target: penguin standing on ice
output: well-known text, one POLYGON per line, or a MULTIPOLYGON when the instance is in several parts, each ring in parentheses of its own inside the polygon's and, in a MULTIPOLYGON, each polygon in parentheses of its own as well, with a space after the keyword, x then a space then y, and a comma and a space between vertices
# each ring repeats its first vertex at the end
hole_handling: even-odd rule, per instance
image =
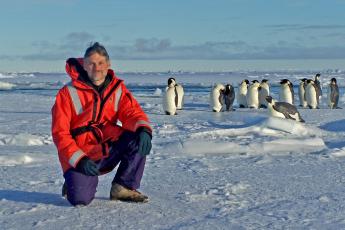
POLYGON ((328 87, 328 105, 330 108, 331 109, 336 109, 340 107, 338 107, 339 95, 339 89, 337 84, 337 80, 334 78, 332 78, 328 87))
POLYGON ((321 74, 319 73, 317 74, 316 74, 314 78, 314 82, 316 87, 319 92, 319 100, 321 99, 322 95, 322 89, 320 80, 321 74))
POLYGON ((166 88, 165 93, 163 97, 163 108, 165 112, 166 115, 177 115, 176 111, 177 107, 176 108, 177 101, 177 97, 175 87, 176 83, 174 78, 169 78, 168 81, 168 85, 166 88))
POLYGON ((184 101, 184 90, 182 85, 181 84, 177 84, 175 80, 175 90, 177 99, 176 106, 177 110, 182 110, 183 105, 184 101))
POLYGON ((270 91, 268 81, 267 79, 263 79, 260 84, 259 89, 258 87, 259 91, 259 107, 262 108, 267 108, 267 104, 266 97, 269 96, 270 91))
POLYGON ((224 102, 224 97, 223 92, 224 94, 225 86, 222 84, 218 83, 213 86, 210 96, 210 102, 211 108, 213 112, 220 112, 222 109, 224 102))
POLYGON ((285 102, 289 103, 293 105, 294 103, 294 92, 292 83, 287 79, 282 79, 280 82, 280 87, 279 98, 280 102, 285 102))
POLYGON ((235 92, 234 88, 231 84, 227 84, 225 87, 225 89, 223 93, 225 105, 226 105, 226 111, 235 110, 232 108, 233 104, 233 103, 235 99, 235 92))
POLYGON ((268 111, 271 116, 276 117, 282 118, 295 120, 301 122, 305 122, 302 118, 296 107, 296 106, 286 102, 275 102, 275 101, 271 96, 267 96, 266 99, 268 107, 268 111))
POLYGON ((237 101, 240 108, 244 108, 248 107, 247 104, 247 94, 249 83, 250 82, 246 79, 244 79, 240 84, 238 88, 237 101))
POLYGON ((246 99, 247 99, 247 104, 249 108, 259 109, 259 92, 258 87, 259 89, 260 84, 257 80, 253 80, 251 85, 249 86, 246 99))
POLYGON ((317 86, 316 86, 314 81, 312 79, 308 79, 305 93, 307 102, 307 106, 311 109, 319 109, 319 93, 320 93, 317 86))
POLYGON ((305 108, 307 107, 307 103, 305 93, 307 82, 306 84, 307 79, 305 78, 304 78, 300 80, 299 89, 298 89, 300 105, 301 107, 305 108))

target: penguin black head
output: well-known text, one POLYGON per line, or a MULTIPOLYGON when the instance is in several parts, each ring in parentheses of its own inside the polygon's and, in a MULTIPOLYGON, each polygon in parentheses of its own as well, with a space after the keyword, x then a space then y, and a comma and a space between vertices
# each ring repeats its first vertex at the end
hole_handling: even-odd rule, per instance
POLYGON ((267 83, 269 81, 266 79, 262 79, 261 83, 267 83))
POLYGON ((308 79, 304 78, 300 80, 302 81, 300 82, 304 82, 304 84, 307 80, 308 79))
POLYGON ((291 82, 287 79, 281 79, 280 84, 285 84, 291 82))
POLYGON ((232 87, 231 84, 227 84, 225 87, 224 93, 225 95, 229 95, 232 87))
POLYGON ((321 73, 320 75, 319 73, 315 75, 315 81, 319 80, 321 75, 321 73))
POLYGON ((307 79, 306 82, 308 84, 312 82, 312 83, 315 82, 311 79, 307 79))
POLYGON ((259 81, 257 80, 252 80, 253 85, 255 83, 259 83, 259 81))
POLYGON ((172 84, 172 83, 176 83, 176 82, 175 78, 169 78, 168 81, 168 86, 172 84))
POLYGON ((265 98, 268 103, 272 103, 273 99, 271 96, 266 96, 266 98, 265 98))
POLYGON ((331 84, 332 83, 336 84, 337 82, 336 78, 332 78, 331 80, 331 84))
POLYGON ((246 79, 245 78, 244 83, 245 81, 248 86, 250 83, 248 79, 246 79))

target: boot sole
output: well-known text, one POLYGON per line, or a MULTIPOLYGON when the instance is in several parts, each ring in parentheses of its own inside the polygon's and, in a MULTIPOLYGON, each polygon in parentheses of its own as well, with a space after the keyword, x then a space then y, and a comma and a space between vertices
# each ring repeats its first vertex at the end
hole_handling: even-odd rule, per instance
POLYGON ((140 199, 126 198, 122 198, 110 197, 110 200, 115 201, 131 202, 134 203, 146 203, 150 200, 148 198, 144 199, 140 199))

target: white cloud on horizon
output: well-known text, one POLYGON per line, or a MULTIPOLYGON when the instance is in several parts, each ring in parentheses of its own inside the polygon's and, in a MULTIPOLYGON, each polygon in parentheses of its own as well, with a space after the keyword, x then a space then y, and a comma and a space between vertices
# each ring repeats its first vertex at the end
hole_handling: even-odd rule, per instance
POLYGON ((96 36, 86 32, 75 32, 66 35, 59 44, 48 41, 37 41, 32 43, 33 49, 38 51, 33 53, 24 55, 8 55, 4 54, 0 56, 1 60, 19 59, 28 60, 64 60, 69 57, 82 55, 87 46, 92 42, 99 40, 104 44, 112 58, 119 60, 168 60, 172 59, 189 60, 195 59, 206 60, 222 60, 245 59, 299 59, 303 58, 314 59, 322 59, 345 58, 345 46, 336 46, 332 45, 326 46, 313 46, 307 47, 295 42, 278 41, 269 45, 253 45, 241 40, 235 41, 225 41, 219 42, 211 41, 193 45, 174 45, 170 39, 147 38, 137 38, 134 42, 123 45, 116 45, 112 44, 108 41, 103 43, 103 39, 97 39, 96 36))

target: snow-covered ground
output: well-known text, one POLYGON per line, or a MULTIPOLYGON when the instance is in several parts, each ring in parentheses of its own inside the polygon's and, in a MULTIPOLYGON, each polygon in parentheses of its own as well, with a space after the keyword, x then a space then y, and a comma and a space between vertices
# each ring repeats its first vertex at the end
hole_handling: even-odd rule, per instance
POLYGON ((101 177, 95 200, 87 207, 72 207, 60 195, 63 179, 55 147, 50 134, 51 117, 50 112, 57 90, 70 80, 65 74, 21 73, 0 73, 0 229, 345 229, 345 117, 343 109, 331 110, 326 107, 326 85, 331 77, 337 78, 341 94, 340 108, 345 106, 345 72, 338 70, 324 70, 321 74, 324 91, 320 110, 298 109, 307 123, 302 124, 291 121, 269 118, 266 110, 239 109, 235 104, 236 111, 216 113, 211 112, 208 103, 212 83, 231 83, 235 86, 245 78, 250 80, 267 78, 272 86, 272 96, 277 99, 279 81, 283 78, 289 78, 295 85, 295 95, 298 104, 297 87, 300 78, 314 78, 314 71, 236 72, 208 73, 122 73, 118 76, 123 79, 150 117, 154 128, 153 150, 148 158, 140 190, 150 197, 150 203, 140 204, 108 201, 110 185, 114 172, 101 177), (185 107, 176 117, 163 115, 161 98, 167 79, 172 76, 185 87, 185 107))

